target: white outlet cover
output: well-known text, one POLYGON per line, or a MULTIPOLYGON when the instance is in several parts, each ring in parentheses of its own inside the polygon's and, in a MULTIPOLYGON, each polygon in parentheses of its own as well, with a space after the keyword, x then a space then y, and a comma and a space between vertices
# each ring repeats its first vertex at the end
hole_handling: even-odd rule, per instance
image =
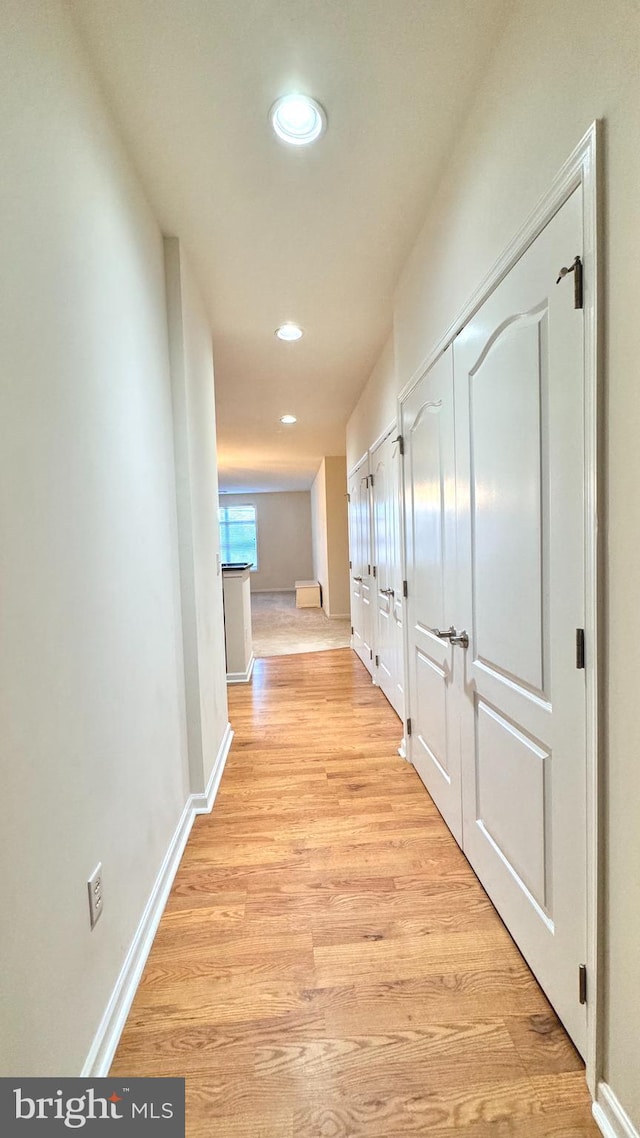
POLYGON ((103 889, 102 864, 99 863, 91 875, 87 882, 89 901, 90 921, 92 930, 102 914, 103 906, 103 889))

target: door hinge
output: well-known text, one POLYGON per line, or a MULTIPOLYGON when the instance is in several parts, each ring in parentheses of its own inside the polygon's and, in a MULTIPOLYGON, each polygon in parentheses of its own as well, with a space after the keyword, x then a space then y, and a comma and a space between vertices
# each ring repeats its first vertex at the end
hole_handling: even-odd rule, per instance
POLYGON ((348 503, 350 503, 351 499, 351 497, 350 493, 346 493, 348 494, 346 495, 348 503))
POLYGON ((351 570, 352 566, 352 562, 350 559, 349 563, 349 567, 351 570))
POLYGON ((556 283, 560 283, 563 278, 570 273, 574 272, 574 309, 583 309, 583 265, 580 257, 576 256, 571 266, 567 267, 566 266, 561 269, 557 278, 556 283))
POLYGON ((372 569, 373 571, 373 577, 376 578, 377 574, 377 569, 376 565, 373 565, 372 569))
POLYGON ((372 565, 368 564, 367 569, 368 575, 371 575, 371 566, 372 565))
POLYGON ((371 648, 370 650, 370 660, 374 659, 373 658, 373 652, 371 648))
POLYGON ((351 635, 355 634, 354 633, 354 627, 352 624, 351 629, 351 635))
POLYGON ((585 636, 584 629, 578 628, 576 631, 576 669, 585 669, 585 636))
POLYGON ((403 597, 406 598, 408 597, 408 584, 407 580, 403 580, 403 597))
POLYGON ((581 1005, 587 1004, 587 969, 585 964, 581 964, 579 967, 579 1001, 581 1005))
POLYGON ((404 440, 402 435, 398 435, 394 442, 399 444, 399 451, 401 456, 404 456, 404 440))
POLYGON ((379 667, 379 656, 380 655, 376 654, 375 659, 375 663, 376 667, 379 667))
POLYGON ((369 476, 370 483, 370 487, 373 488, 374 484, 374 476, 372 475, 369 476))
POLYGON ((407 726, 407 736, 411 736, 412 734, 412 722, 411 718, 407 718, 407 722, 406 720, 407 726))

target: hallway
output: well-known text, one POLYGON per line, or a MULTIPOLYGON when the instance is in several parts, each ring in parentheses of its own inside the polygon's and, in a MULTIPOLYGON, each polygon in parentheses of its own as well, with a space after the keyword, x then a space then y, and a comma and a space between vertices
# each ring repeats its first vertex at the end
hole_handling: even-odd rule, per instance
POLYGON ((229 1138, 337 1138, 354 1135, 388 1138, 409 1134, 464 1135, 468 1138, 583 1138, 597 1134, 579 1058, 412 768, 397 756, 401 724, 350 648, 257 661, 252 684, 230 689, 230 716, 236 735, 213 813, 196 821, 112 1068, 114 1076, 185 1075, 187 1080, 187 1135, 229 1138))

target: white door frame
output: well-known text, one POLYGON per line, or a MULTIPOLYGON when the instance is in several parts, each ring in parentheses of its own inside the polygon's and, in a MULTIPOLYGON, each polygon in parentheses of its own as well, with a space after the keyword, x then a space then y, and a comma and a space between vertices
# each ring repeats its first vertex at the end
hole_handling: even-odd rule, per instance
MULTIPOLYGON (((348 503, 350 505, 350 493, 349 488, 352 477, 358 474, 361 467, 366 467, 368 510, 368 555, 371 559, 372 549, 372 524, 371 491, 369 485, 370 461, 370 451, 366 450, 352 467, 347 472, 348 503)), ((351 511, 348 510, 349 523, 348 530, 350 561, 349 566, 350 614, 350 620, 353 621, 352 593, 353 573, 353 551, 351 547, 352 534, 351 527, 351 511)), ((370 647, 370 659, 369 664, 361 657, 354 645, 353 623, 352 628, 350 645, 369 672, 375 685, 373 655, 373 628, 369 630, 372 643, 370 647)), ((371 564, 368 563, 368 576, 371 580, 371 564)))
MULTIPOLYGON (((372 461, 375 450, 387 439, 392 432, 397 431, 397 426, 395 421, 380 433, 368 450, 369 473, 372 474, 372 461)), ((370 487, 371 553, 374 559, 376 550, 376 537, 374 507, 374 501, 375 495, 371 493, 370 487)), ((376 619, 374 633, 372 640, 374 655, 374 660, 377 655, 378 649, 377 600, 376 603, 376 619)), ((372 681, 375 686, 379 686, 377 676, 377 667, 374 662, 372 674, 372 681)), ((398 540, 402 545, 403 532, 399 531, 398 540)), ((377 573, 375 579, 377 583, 377 573)))
MULTIPOLYGON (((559 172, 546 193, 455 320, 398 396, 398 423, 403 434, 403 404, 412 390, 487 299, 574 191, 582 186, 583 204, 584 327, 585 559, 586 722, 587 876, 587 970, 588 984, 586 1073, 589 1090, 595 1100, 598 1082, 602 1076, 602 934, 603 908, 601 794, 602 777, 599 732, 598 696, 600 671, 599 639, 602 635, 598 617, 601 601, 599 520, 602 507, 599 495, 600 433, 599 408, 602 382, 601 289, 601 229, 599 224, 600 144, 601 123, 594 122, 559 172)), ((409 685, 405 687, 405 715, 411 717, 409 685)), ((402 547, 406 548, 405 503, 402 509, 402 547)), ((408 657, 408 631, 405 619, 405 677, 408 657)))
MULTIPOLYGON (((401 485, 398 489, 398 521, 396 537, 397 542, 398 564, 396 568, 396 580, 404 580, 405 570, 403 498, 401 485)), ((398 434, 398 422, 394 419, 378 436, 369 448, 369 472, 373 475, 373 461, 376 450, 388 439, 393 435, 397 438, 398 434)), ((371 515, 372 557, 376 554, 375 504, 375 484, 370 487, 373 491, 371 499, 371 515)), ((403 707, 406 685, 406 669, 404 655, 404 630, 403 632, 401 657, 403 692, 403 707)), ((403 629, 406 618, 406 605, 404 597, 401 595, 393 599, 400 602, 402 613, 402 623, 403 629)), ((378 637, 378 625, 376 620, 374 647, 374 656, 377 656, 379 648, 378 637)), ((401 757, 406 757, 406 740, 403 734, 399 750, 401 757)), ((378 673, 377 665, 372 677, 374 685, 379 686, 377 677, 378 673)), ((400 719, 404 722, 402 714, 398 713, 400 719)), ((404 469, 401 464, 400 471, 404 469)))

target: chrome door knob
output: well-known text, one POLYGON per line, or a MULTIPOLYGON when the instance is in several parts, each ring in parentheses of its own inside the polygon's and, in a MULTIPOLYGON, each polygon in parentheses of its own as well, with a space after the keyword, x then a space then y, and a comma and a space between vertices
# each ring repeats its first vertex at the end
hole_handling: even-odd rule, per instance
POLYGON ((469 639, 466 631, 458 632, 453 625, 446 631, 442 631, 436 628, 432 630, 437 637, 444 640, 449 640, 450 644, 455 645, 460 645, 467 649, 469 644, 469 639))
POLYGON ((464 629, 462 632, 458 633, 450 637, 450 643, 453 645, 458 644, 467 649, 469 645, 469 638, 467 633, 464 629))

